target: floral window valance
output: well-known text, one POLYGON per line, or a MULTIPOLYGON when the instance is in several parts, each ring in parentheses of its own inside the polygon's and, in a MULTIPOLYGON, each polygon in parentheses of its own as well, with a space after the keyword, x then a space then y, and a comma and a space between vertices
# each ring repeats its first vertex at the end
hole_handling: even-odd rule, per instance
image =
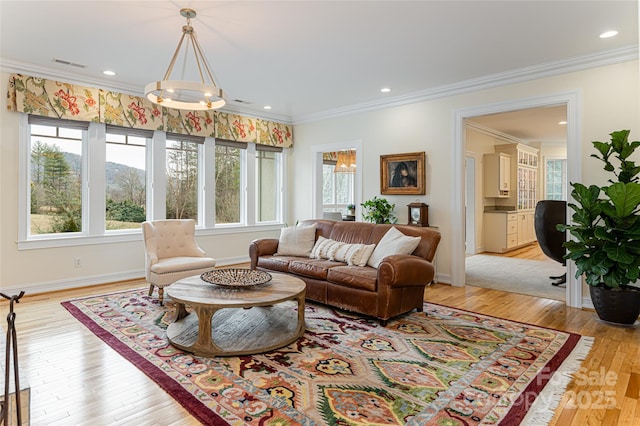
POLYGON ((212 137, 241 142, 248 142, 285 148, 292 147, 293 141, 291 125, 217 111, 188 111, 156 106, 145 98, 111 91, 18 74, 11 74, 9 84, 7 108, 11 111, 78 121, 97 122, 131 128, 162 131, 197 136, 212 137))

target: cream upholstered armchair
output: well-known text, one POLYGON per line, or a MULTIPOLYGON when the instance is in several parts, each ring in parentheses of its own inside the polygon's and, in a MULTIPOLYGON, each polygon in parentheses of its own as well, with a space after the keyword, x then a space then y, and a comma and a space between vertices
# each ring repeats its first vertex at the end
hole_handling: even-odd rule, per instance
POLYGON ((150 283, 149 296, 153 293, 154 286, 158 288, 158 297, 161 305, 163 302, 164 288, 183 278, 204 273, 211 270, 215 267, 215 259, 206 257, 204 252, 197 244, 195 237, 195 221, 191 219, 168 219, 164 220, 146 221, 142 223, 142 229, 146 258, 146 280, 150 283))

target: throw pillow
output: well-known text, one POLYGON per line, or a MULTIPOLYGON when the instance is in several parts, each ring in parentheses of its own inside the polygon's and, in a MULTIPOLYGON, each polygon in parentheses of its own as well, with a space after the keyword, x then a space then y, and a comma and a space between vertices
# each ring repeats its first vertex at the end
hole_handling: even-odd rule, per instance
POLYGON ((312 224, 314 225, 306 226, 288 227, 281 230, 278 247, 276 255, 304 256, 308 258, 314 246, 315 240, 316 224, 312 224))
POLYGON ((383 259, 388 256, 396 254, 411 254, 416 248, 421 241, 421 237, 413 237, 407 236, 393 226, 382 238, 376 246, 367 263, 369 265, 375 268, 377 268, 383 259))
POLYGON ((344 243, 338 247, 333 254, 333 260, 345 262, 349 265, 364 266, 366 265, 368 260, 375 249, 375 244, 368 245, 362 244, 348 244, 344 243))
POLYGON ((375 247, 375 244, 368 245, 360 244, 349 244, 325 238, 320 235, 311 253, 310 258, 323 259, 344 262, 350 265, 365 266, 375 247))
POLYGON ((310 258, 323 259, 333 260, 334 254, 335 252, 343 243, 320 236, 318 240, 313 248, 311 253, 310 258))

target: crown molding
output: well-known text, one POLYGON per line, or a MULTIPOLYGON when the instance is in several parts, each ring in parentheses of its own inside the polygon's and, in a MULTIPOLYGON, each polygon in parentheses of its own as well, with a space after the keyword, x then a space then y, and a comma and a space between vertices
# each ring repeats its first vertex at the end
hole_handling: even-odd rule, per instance
POLYGON ((508 143, 517 144, 527 144, 525 141, 516 137, 486 126, 469 120, 465 120, 465 126, 469 128, 473 129, 483 134, 490 136, 508 143))
MULTIPOLYGON (((30 75, 83 86, 94 87, 118 92, 136 96, 145 97, 142 88, 135 85, 129 85, 124 83, 116 82, 107 78, 94 78, 75 73, 23 62, 0 57, 0 72, 15 73, 30 75)), ((271 121, 276 121, 288 124, 292 124, 291 117, 272 113, 263 113, 241 108, 228 103, 218 111, 222 112, 233 113, 271 121)))
POLYGON ((10 73, 15 73, 24 74, 36 77, 61 81, 68 83, 100 88, 124 93, 136 96, 144 96, 142 89, 136 86, 113 82, 113 80, 89 77, 80 74, 67 71, 63 71, 51 68, 0 57, 0 71, 10 73))
POLYGON ((346 115, 382 109, 442 98, 495 87, 543 78, 561 74, 636 60, 639 58, 639 45, 632 45, 626 47, 600 52, 593 54, 570 58, 529 67, 493 74, 478 78, 441 86, 384 100, 357 104, 321 112, 298 116, 294 116, 292 121, 294 125, 338 117, 346 115))

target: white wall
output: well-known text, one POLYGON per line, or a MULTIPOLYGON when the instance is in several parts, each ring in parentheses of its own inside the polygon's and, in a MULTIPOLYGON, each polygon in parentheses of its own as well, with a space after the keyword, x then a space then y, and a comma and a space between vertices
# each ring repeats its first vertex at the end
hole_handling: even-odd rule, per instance
MULTIPOLYGON (((144 277, 144 252, 141 234, 136 237, 135 241, 57 248, 18 250, 16 242, 18 237, 18 157, 19 113, 6 111, 6 97, 9 75, 3 72, 0 76, 0 91, 3 95, 0 110, 0 290, 12 294, 24 289, 29 294, 45 291, 144 277), (81 267, 77 269, 74 265, 74 257, 81 257, 81 267)), ((232 231, 207 231, 208 235, 199 235, 197 239, 201 247, 221 265, 248 261, 248 245, 253 239, 263 237, 278 237, 279 231, 277 226, 264 230, 251 229, 232 231)))
POLYGON ((311 216, 311 178, 310 174, 311 146, 351 140, 362 140, 363 196, 365 200, 379 194, 379 155, 418 151, 427 151, 427 195, 422 197, 408 196, 386 196, 397 207, 396 211, 401 222, 406 221, 405 205, 418 199, 429 204, 430 224, 439 226, 442 236, 437 257, 438 276, 445 283, 450 276, 453 252, 451 237, 453 209, 452 202, 454 158, 454 115, 457 110, 496 103, 535 98, 570 92, 578 92, 582 101, 579 110, 579 132, 582 143, 582 180, 587 183, 606 182, 605 173, 595 159, 589 158, 592 148, 590 141, 606 139, 612 130, 631 129, 633 139, 640 139, 640 97, 638 60, 623 63, 459 95, 380 110, 296 125, 294 129, 295 145, 292 156, 291 173, 295 178, 291 184, 292 201, 290 217, 301 220, 311 216))

